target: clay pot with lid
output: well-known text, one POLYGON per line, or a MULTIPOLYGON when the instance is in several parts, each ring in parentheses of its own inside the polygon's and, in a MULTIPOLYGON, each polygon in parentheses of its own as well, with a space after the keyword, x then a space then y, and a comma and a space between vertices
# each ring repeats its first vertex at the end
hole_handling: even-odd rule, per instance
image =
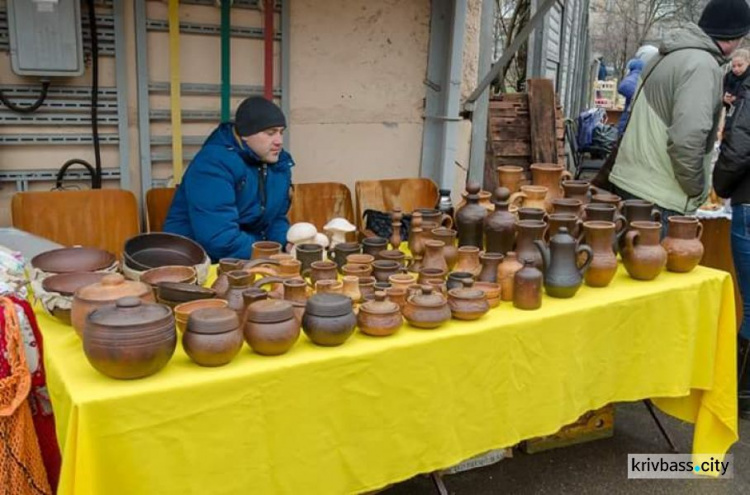
POLYGON ((232 361, 242 347, 242 334, 238 317, 234 311, 226 308, 205 308, 196 310, 190 314, 185 332, 182 339, 182 345, 186 353, 196 364, 206 367, 216 367, 225 365, 232 361))
POLYGON ((672 216, 668 218, 668 233, 661 243, 667 252, 667 270, 672 272, 685 273, 692 271, 698 264, 702 258, 704 253, 704 247, 701 241, 703 227, 699 220, 695 217, 683 216, 672 216))
POLYGON ((494 211, 487 216, 484 221, 485 247, 487 251, 503 254, 513 249, 513 245, 515 241, 515 226, 516 218, 509 210, 510 205, 508 201, 510 194, 509 190, 503 187, 499 187, 495 189, 493 197, 494 211))
POLYGON ((222 299, 201 299, 182 303, 176 306, 173 311, 175 316, 176 326, 179 333, 184 333, 191 313, 199 309, 214 308, 227 308, 227 301, 222 299))
POLYGON ((434 293, 432 287, 428 286, 422 286, 420 293, 408 297, 406 304, 403 309, 403 317, 414 327, 426 329, 433 329, 438 327, 447 321, 451 318, 451 311, 447 300, 443 295, 434 293))
POLYGON ((352 301, 349 297, 341 294, 328 294, 316 294, 308 299, 302 322, 303 331, 314 344, 321 346, 338 346, 344 343, 353 333, 356 323, 356 316, 354 315, 352 301))
POLYGON ((385 292, 379 291, 375 293, 375 300, 367 302, 361 305, 357 317, 357 325, 362 333, 373 336, 389 336, 393 334, 400 328, 403 323, 403 319, 398 304, 387 300, 385 292))
POLYGON ((453 289, 448 291, 448 302, 451 312, 453 318, 463 320, 474 320, 479 318, 488 312, 490 307, 485 294, 483 290, 473 288, 473 281, 469 280, 464 280, 464 287, 453 289))
POLYGON ((79 288, 74 294, 71 312, 71 322, 79 337, 83 334, 87 316, 97 308, 111 304, 121 298, 131 296, 139 298, 144 302, 154 303, 155 299, 151 287, 145 283, 126 280, 121 274, 111 274, 102 278, 100 282, 79 288))
POLYGON ((119 298, 115 303, 103 304, 86 316, 83 332, 83 349, 87 359, 94 368, 106 376, 117 379, 135 379, 149 376, 161 370, 171 358, 175 350, 177 339, 174 320, 171 310, 164 305, 144 302, 136 296, 119 298))
POLYGON ((244 337, 249 346, 258 354, 271 356, 285 354, 297 341, 300 334, 300 323, 296 320, 293 305, 288 301, 268 299, 263 301, 259 301, 249 305, 246 314, 247 320, 244 326, 244 337))
POLYGON ((624 267, 633 279, 647 281, 655 279, 665 268, 667 261, 667 253, 660 243, 661 224, 657 222, 645 221, 634 221, 630 225, 631 230, 625 234, 625 246, 621 253, 624 267))

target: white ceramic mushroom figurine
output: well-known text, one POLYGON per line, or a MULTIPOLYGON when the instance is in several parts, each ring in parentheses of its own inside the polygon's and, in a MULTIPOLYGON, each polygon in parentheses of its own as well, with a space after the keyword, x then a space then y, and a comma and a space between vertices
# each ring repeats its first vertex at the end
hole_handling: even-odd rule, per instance
POLYGON ((299 222, 291 225, 287 233, 287 241, 293 245, 290 254, 294 256, 296 249, 296 245, 308 243, 318 243, 316 239, 318 233, 316 228, 313 224, 305 222, 299 222))
POLYGON ((330 249, 333 249, 337 244, 346 242, 346 233, 353 232, 356 230, 356 226, 352 224, 344 218, 334 218, 327 223, 324 227, 324 231, 330 236, 331 240, 330 249))

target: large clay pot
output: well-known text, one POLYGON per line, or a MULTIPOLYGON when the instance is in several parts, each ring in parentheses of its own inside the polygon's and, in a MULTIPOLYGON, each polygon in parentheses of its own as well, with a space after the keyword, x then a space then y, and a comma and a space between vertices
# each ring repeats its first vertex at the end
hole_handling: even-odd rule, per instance
POLYGON ((432 238, 438 241, 442 241, 444 244, 442 251, 443 257, 447 266, 449 271, 453 269, 457 261, 458 253, 458 249, 456 245, 456 241, 457 231, 442 227, 432 230, 432 238))
POLYGON ((578 199, 584 204, 588 204, 590 201, 590 194, 593 189, 589 181, 583 180, 565 180, 562 182, 563 194, 564 198, 578 199))
POLYGON ((513 301, 514 277, 516 272, 520 270, 523 266, 518 259, 516 252, 510 250, 505 256, 498 268, 497 280, 501 287, 501 299, 504 301, 513 301))
POLYGON ((316 294, 308 299, 302 322, 303 331, 314 344, 321 346, 338 346, 343 344, 353 333, 356 323, 356 317, 353 311, 352 301, 349 297, 339 294, 316 294))
POLYGON ((505 165, 497 167, 498 179, 498 184, 502 187, 507 188, 511 194, 519 191, 522 182, 525 178, 524 169, 518 166, 505 165))
POLYGON ((513 304, 515 308, 526 310, 535 310, 540 308, 542 304, 542 290, 543 276, 541 271, 534 266, 534 262, 529 259, 522 259, 523 263, 523 267, 514 275, 513 304))
POLYGON ((615 233, 615 223, 606 221, 588 221, 584 223, 585 242, 590 246, 593 252, 593 257, 588 270, 584 275, 585 283, 592 287, 607 287, 617 272, 617 259, 615 254, 613 241, 615 233))
POLYGON ((544 263, 544 287, 549 296, 559 298, 568 298, 573 297, 580 287, 583 281, 583 276, 591 263, 593 257, 593 253, 590 247, 584 244, 578 245, 576 239, 569 234, 567 228, 561 227, 558 233, 551 237, 549 247, 542 241, 535 241, 534 243, 542 255, 544 263), (587 253, 583 262, 579 267, 578 260, 581 253, 587 253))
POLYGON ((241 325, 235 312, 225 308, 205 308, 194 311, 189 317, 187 327, 182 339, 182 345, 186 353, 192 361, 201 366, 210 367, 216 367, 225 365, 232 361, 241 348, 243 343, 241 325))
POLYGON ((481 268, 477 278, 478 281, 487 282, 497 282, 497 270, 504 257, 501 253, 485 252, 479 255, 481 263, 481 268))
POLYGON ((563 197, 564 193, 561 184, 564 179, 572 179, 572 174, 561 165, 550 163, 537 163, 530 166, 532 178, 532 184, 545 187, 548 189, 545 201, 545 207, 548 212, 552 212, 552 200, 563 197))
POLYGON ((422 261, 422 269, 427 268, 441 269, 447 272, 448 270, 448 266, 444 256, 443 251, 445 244, 443 241, 429 240, 424 243, 425 249, 424 257, 422 261))
POLYGON ((463 246, 458 249, 458 259, 454 269, 458 272, 468 272, 475 276, 477 276, 481 270, 481 262, 479 256, 480 251, 478 247, 472 246, 463 246))
POLYGON ((545 200, 549 191, 545 186, 533 185, 523 185, 520 192, 514 193, 510 196, 509 201, 510 204, 509 211, 514 212, 521 208, 538 208, 545 211, 549 211, 545 200))
POLYGON ((407 302, 403 309, 403 315, 410 325, 418 328, 429 329, 437 328, 451 318, 451 312, 446 298, 440 294, 433 293, 433 288, 429 286, 422 286, 420 294, 416 294, 407 298, 407 302))
POLYGON ((386 293, 379 291, 375 293, 375 300, 365 303, 360 306, 357 318, 357 325, 362 333, 372 336, 389 336, 395 333, 403 324, 403 318, 400 311, 399 305, 386 299, 386 293))
POLYGON ((494 211, 485 217, 484 223, 485 243, 485 247, 488 252, 493 252, 504 254, 513 249, 513 245, 515 241, 515 226, 516 218, 509 210, 509 190, 503 187, 499 187, 495 189, 493 200, 494 211))
POLYGON ((458 235, 458 246, 475 246, 482 249, 484 240, 484 219, 488 211, 479 204, 479 195, 480 187, 478 183, 472 182, 467 185, 467 204, 460 208, 456 214, 456 220, 458 235))
POLYGON ((534 245, 534 241, 539 240, 543 240, 547 226, 543 221, 527 220, 518 221, 516 227, 517 233, 516 248, 515 250, 519 260, 528 259, 532 260, 535 267, 541 269, 543 265, 542 261, 542 257, 538 250, 534 245))
POLYGON ((661 244, 667 252, 667 270, 673 272, 684 273, 692 271, 699 263, 704 253, 704 247, 701 241, 703 226, 697 218, 684 216, 672 216, 668 218, 668 235, 663 239, 661 244))
POLYGON ((244 337, 249 346, 257 353, 263 355, 280 355, 289 351, 299 338, 300 332, 300 323, 296 320, 292 303, 286 301, 269 299, 269 300, 255 302, 248 307, 247 314, 247 320, 244 326, 244 337))
POLYGON ((177 340, 174 317, 169 307, 160 304, 146 303, 137 297, 122 297, 113 304, 107 304, 92 311, 86 318, 83 333, 83 349, 87 359, 92 366, 104 375, 117 379, 136 379, 152 375, 162 369, 173 356, 177 340))
POLYGON ((661 223, 646 221, 637 221, 630 224, 631 229, 625 236, 625 246, 621 252, 623 263, 629 275, 634 279, 647 281, 656 278, 665 268, 667 260, 667 251, 660 245, 661 223))

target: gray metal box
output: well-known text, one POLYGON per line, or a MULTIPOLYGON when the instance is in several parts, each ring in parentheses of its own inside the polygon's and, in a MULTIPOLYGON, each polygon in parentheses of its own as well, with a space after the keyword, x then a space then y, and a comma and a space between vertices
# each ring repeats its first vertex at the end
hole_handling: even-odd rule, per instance
POLYGON ((85 69, 83 58, 80 6, 80 0, 7 0, 11 60, 12 72, 24 76, 52 76, 73 77, 82 75, 85 69))

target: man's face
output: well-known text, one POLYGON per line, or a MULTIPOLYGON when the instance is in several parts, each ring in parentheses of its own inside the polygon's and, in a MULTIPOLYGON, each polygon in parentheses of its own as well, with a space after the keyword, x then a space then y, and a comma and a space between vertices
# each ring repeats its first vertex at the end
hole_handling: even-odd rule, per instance
POLYGON ((718 42, 718 43, 721 48, 724 55, 727 56, 731 55, 739 46, 742 40, 741 37, 740 39, 730 40, 722 40, 718 42))
POLYGON ((279 160, 279 155, 282 149, 284 127, 273 127, 249 136, 242 137, 243 140, 254 153, 265 163, 275 163, 279 160))
POLYGON ((732 59, 732 71, 736 76, 740 76, 747 70, 748 66, 748 62, 741 58, 736 57, 732 59))

